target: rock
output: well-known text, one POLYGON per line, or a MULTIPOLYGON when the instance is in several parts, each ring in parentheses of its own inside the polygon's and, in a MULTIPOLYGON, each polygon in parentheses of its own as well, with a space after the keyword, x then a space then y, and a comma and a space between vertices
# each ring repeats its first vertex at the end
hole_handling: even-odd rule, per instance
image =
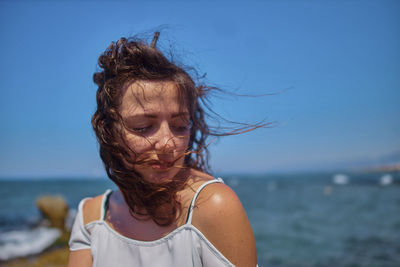
POLYGON ((36 200, 36 204, 39 209, 44 217, 49 220, 52 227, 56 227, 63 231, 64 231, 65 227, 65 221, 68 211, 68 206, 66 202, 63 197, 59 196, 42 196, 36 200))

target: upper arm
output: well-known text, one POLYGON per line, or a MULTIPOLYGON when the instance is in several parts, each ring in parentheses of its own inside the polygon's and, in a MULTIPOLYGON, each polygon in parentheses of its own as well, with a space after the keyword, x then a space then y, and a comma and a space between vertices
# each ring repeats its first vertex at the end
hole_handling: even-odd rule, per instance
POLYGON ((211 184, 203 189, 196 203, 196 207, 193 214, 193 223, 207 238, 224 256, 236 266, 240 267, 245 266, 256 266, 257 262, 256 248, 254 236, 247 216, 239 199, 232 189, 223 184, 211 184))
POLYGON ((83 250, 70 251, 68 263, 68 267, 88 267, 92 266, 92 261, 91 250, 89 249, 81 249, 83 250))
POLYGON ((97 197, 83 200, 79 207, 78 211, 71 234, 70 243, 70 251, 69 258, 68 267, 83 267, 92 266, 92 258, 90 246, 90 239, 89 235, 84 226, 87 224, 100 218, 100 208, 102 201, 102 196, 97 197))

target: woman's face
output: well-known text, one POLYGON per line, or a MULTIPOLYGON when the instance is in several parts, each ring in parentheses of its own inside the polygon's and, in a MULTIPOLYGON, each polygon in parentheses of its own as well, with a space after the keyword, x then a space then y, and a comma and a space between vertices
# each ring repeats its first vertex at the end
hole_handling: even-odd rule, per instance
POLYGON ((184 157, 189 142, 190 130, 190 116, 185 104, 183 109, 178 100, 178 90, 176 86, 173 82, 165 81, 161 82, 147 81, 136 81, 123 89, 121 103, 119 110, 125 125, 122 129, 123 137, 130 149, 137 154, 132 153, 133 160, 139 163, 134 165, 134 170, 141 174, 143 178, 154 183, 166 181, 173 179, 183 167, 184 157))

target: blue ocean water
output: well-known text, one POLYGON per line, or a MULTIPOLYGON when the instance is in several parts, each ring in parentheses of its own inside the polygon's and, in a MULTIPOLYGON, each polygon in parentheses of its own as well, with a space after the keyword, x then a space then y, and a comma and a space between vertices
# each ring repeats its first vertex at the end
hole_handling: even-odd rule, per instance
MULTIPOLYGON (((357 174, 348 174, 346 179, 334 179, 335 175, 331 173, 316 173, 312 174, 268 175, 231 175, 223 177, 226 183, 234 189, 243 203, 255 233, 259 266, 400 266, 400 173, 391 173, 386 175, 386 183, 381 179, 385 173, 357 174)), ((11 243, 28 242, 28 234, 49 235, 37 226, 40 216, 34 201, 41 195, 63 195, 73 211, 83 197, 101 194, 108 188, 116 188, 109 180, 69 179, 54 179, 52 180, 16 180, 0 181, 0 250, 12 251, 11 243), (9 237, 19 237, 13 240, 9 237)))

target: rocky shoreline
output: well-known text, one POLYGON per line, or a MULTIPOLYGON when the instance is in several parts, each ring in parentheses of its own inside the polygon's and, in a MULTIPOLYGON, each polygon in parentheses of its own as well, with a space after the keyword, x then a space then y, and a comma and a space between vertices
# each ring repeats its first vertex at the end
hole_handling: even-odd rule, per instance
POLYGON ((68 262, 68 257, 69 253, 68 246, 64 246, 66 247, 52 248, 48 249, 41 253, 37 255, 33 255, 28 257, 14 259, 0 264, 1 267, 63 267, 67 266, 68 262))
POLYGON ((0 267, 53 267, 67 266, 69 253, 68 244, 70 236, 70 230, 65 224, 68 211, 68 206, 64 198, 60 196, 44 196, 37 199, 36 204, 44 219, 48 221, 50 227, 54 227, 60 230, 61 234, 50 246, 40 253, 24 257, 20 257, 5 261, 0 261, 0 267))

